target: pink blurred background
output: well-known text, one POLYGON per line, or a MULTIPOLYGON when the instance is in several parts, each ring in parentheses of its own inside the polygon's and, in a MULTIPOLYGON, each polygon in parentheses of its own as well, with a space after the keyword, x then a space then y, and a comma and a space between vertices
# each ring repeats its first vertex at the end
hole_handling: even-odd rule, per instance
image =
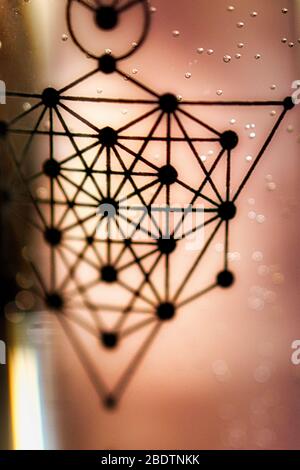
MULTIPOLYGON (((299 259, 298 250, 299 228, 299 149, 300 141, 299 112, 297 108, 288 114, 238 202, 238 215, 232 224, 230 247, 231 266, 238 280, 230 291, 215 290, 181 310, 176 319, 163 328, 129 386, 117 410, 110 412, 103 409, 96 394, 63 333, 49 316, 55 333, 50 346, 51 366, 44 375, 45 394, 44 403, 49 415, 56 447, 66 449, 299 449, 299 426, 300 412, 299 391, 300 367, 291 364, 292 342, 300 338, 299 301, 299 259)), ((228 11, 229 1, 187 0, 183 1, 153 0, 152 27, 145 45, 129 59, 121 63, 121 69, 161 93, 169 91, 188 99, 225 100, 280 100, 292 93, 291 84, 300 77, 300 2, 295 0, 235 1, 233 11, 228 11), (293 48, 281 42, 283 37, 294 43, 293 48), (232 56, 229 64, 222 61, 225 54, 232 56), (285 15, 281 8, 289 8, 285 15), (244 27, 236 27, 242 20, 244 27), (200 55, 197 48, 205 48, 200 55)), ((64 16, 64 2, 60 0, 32 0, 21 5, 23 15, 19 21, 27 19, 32 41, 31 58, 38 64, 33 86, 39 90, 47 86, 61 87, 90 70, 93 62, 76 49, 70 38, 62 41, 62 35, 68 34, 64 16), (36 19, 43 10, 45 18, 36 19)), ((204 108, 198 113, 218 129, 233 128, 241 137, 241 145, 234 153, 233 176, 238 182, 249 166, 246 157, 257 152, 276 119, 272 108, 232 109, 204 108), (249 124, 254 124, 255 139, 249 139, 249 124)), ((100 74, 79 86, 75 93, 97 96, 97 89, 101 89, 101 95, 118 97, 124 92, 138 98, 140 90, 100 74)), ((115 358, 95 347, 99 367, 108 378, 121 369, 138 339, 125 346, 115 358)), ((220 240, 216 240, 192 285, 194 289, 202 275, 213 274, 222 249, 220 240)), ((88 41, 95 36, 88 15, 81 17, 82 38, 88 41)), ((135 32, 141 18, 137 10, 129 32, 135 32)), ((130 108, 124 118, 121 108, 116 119, 120 124, 130 116, 130 108)), ((103 43, 103 49, 118 47, 118 41, 103 43)), ((16 76, 8 86, 12 89, 21 86, 16 76)), ((132 40, 125 33, 121 35, 122 46, 132 40)), ((103 115, 95 116, 98 126, 103 122, 103 115)), ((23 91, 32 91, 30 82, 23 91)))

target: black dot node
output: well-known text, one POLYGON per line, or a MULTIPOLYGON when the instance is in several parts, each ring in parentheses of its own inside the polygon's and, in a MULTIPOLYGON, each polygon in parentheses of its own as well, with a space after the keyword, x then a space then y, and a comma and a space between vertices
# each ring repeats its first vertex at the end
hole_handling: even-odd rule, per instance
POLYGON ((220 287, 224 288, 228 288, 231 287, 234 282, 234 277, 233 273, 227 270, 223 270, 225 271, 220 272, 217 277, 217 283, 220 287))
POLYGON ((176 96, 170 93, 166 93, 159 98, 159 103, 161 110, 169 114, 170 114, 176 111, 179 105, 178 100, 176 96))
POLYGON ((0 137, 5 137, 7 134, 8 130, 8 126, 6 122, 4 121, 0 121, 0 137))
POLYGON ((172 303, 168 302, 164 302, 166 303, 162 303, 157 307, 156 312, 157 317, 162 321, 167 321, 172 319, 175 315, 175 307, 172 303))
POLYGON ((99 206, 99 214, 107 218, 113 218, 117 215, 119 206, 118 207, 118 203, 112 198, 108 197, 107 198, 103 198, 99 206))
POLYGON ((293 101, 294 100, 290 97, 286 97, 283 102, 284 108, 286 110, 290 110, 294 108, 295 104, 293 101))
POLYGON ((117 143, 118 139, 118 134, 113 128, 109 127, 104 127, 106 128, 101 129, 99 133, 99 137, 100 143, 106 147, 112 147, 117 143))
POLYGON ((160 168, 158 172, 158 177, 161 184, 166 185, 170 185, 174 184, 177 180, 178 174, 176 170, 173 166, 168 164, 160 168))
POLYGON ((117 281, 118 275, 117 270, 111 265, 106 265, 101 268, 101 280, 106 283, 111 284, 117 281))
POLYGON ((104 347, 108 349, 115 349, 118 344, 118 339, 119 339, 117 334, 112 332, 104 332, 102 333, 101 334, 101 340, 104 347))
POLYGON ((62 237, 62 232, 58 229, 54 227, 49 227, 45 230, 44 235, 44 237, 47 242, 52 246, 57 246, 61 243, 62 237))
POLYGON ((109 395, 105 397, 104 401, 104 405, 106 409, 111 410, 115 409, 117 406, 117 401, 113 395, 109 395))
POLYGON ((230 131, 226 131, 221 135, 220 140, 221 146, 222 146, 224 150, 231 150, 235 148, 238 144, 239 140, 238 136, 234 131, 228 130, 230 131))
POLYGON ((103 54, 99 59, 99 70, 106 74, 110 74, 116 71, 116 59, 110 54, 103 54))
POLYGON ((49 87, 44 90, 42 94, 42 101, 45 106, 50 108, 54 108, 59 103, 60 97, 59 93, 56 89, 49 87))
POLYGON ((52 178, 53 179, 58 177, 60 173, 60 164, 54 159, 49 159, 44 162, 43 169, 44 174, 50 178, 52 178))
POLYGON ((60 311, 58 310, 62 310, 64 305, 64 301, 62 297, 59 293, 55 292, 52 292, 47 294, 45 300, 46 304, 50 309, 60 311))
POLYGON ((176 247, 177 247, 177 243, 173 236, 169 238, 162 238, 158 239, 157 244, 157 245, 159 249, 162 254, 170 254, 175 251, 176 247))
POLYGON ((85 171, 85 175, 88 176, 92 176, 93 174, 93 168, 86 167, 84 171, 85 171))
POLYGON ((236 215, 237 211, 237 209, 235 205, 232 201, 224 201, 218 208, 218 214, 220 218, 224 221, 228 221, 233 219, 236 215))
POLYGON ((93 236, 87 236, 86 239, 86 243, 90 246, 92 246, 94 242, 95 241, 93 236))
POLYGON ((112 6, 101 6, 96 10, 95 15, 95 20, 96 24, 99 28, 107 31, 115 28, 118 24, 119 20, 119 16, 117 10, 112 6))

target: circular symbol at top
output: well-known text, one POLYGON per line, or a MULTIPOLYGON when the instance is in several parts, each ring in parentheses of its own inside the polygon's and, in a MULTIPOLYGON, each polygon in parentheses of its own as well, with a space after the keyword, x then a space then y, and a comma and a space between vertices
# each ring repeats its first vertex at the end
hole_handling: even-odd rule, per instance
POLYGON ((79 4, 91 13, 94 19, 94 23, 98 29, 107 32, 117 29, 122 21, 123 16, 130 12, 133 7, 140 5, 142 9, 144 18, 142 31, 138 41, 134 42, 130 50, 127 52, 116 57, 114 57, 116 61, 125 59, 130 56, 142 46, 149 32, 150 26, 150 12, 149 5, 147 0, 126 0, 125 2, 114 0, 109 4, 105 4, 100 0, 68 0, 66 16, 67 16, 67 24, 70 35, 74 42, 81 51, 90 57, 97 59, 99 59, 99 56, 85 48, 77 38, 74 29, 72 22, 72 12, 74 4, 79 4))

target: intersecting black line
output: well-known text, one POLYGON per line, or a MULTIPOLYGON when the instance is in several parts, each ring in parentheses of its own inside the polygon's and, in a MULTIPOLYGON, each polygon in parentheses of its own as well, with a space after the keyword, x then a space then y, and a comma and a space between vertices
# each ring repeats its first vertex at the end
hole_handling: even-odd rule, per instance
MULTIPOLYGON (((97 67, 58 90, 50 89, 50 102, 46 90, 42 93, 7 92, 9 98, 37 99, 37 103, 7 122, 7 134, 4 138, 16 167, 17 174, 22 180, 42 227, 36 222, 30 222, 46 240, 50 249, 49 288, 36 264, 30 257, 28 261, 39 283, 32 290, 56 316, 91 381, 105 406, 113 408, 123 394, 136 369, 164 323, 174 317, 178 311, 218 287, 228 288, 233 284, 234 278, 229 269, 229 240, 231 221, 235 215, 237 200, 267 149, 286 114, 294 106, 290 98, 279 101, 231 101, 179 100, 170 93, 162 95, 121 70, 118 63, 133 52, 117 58, 110 54, 103 57, 115 65, 114 70, 101 70, 100 57, 97 67), (238 188, 232 197, 232 154, 239 138, 232 131, 220 132, 185 108, 193 106, 249 107, 280 106, 283 110, 238 188), (114 348, 126 338, 154 323, 153 328, 111 391, 98 373, 69 322, 74 323, 100 341, 107 348, 114 348), (71 89, 101 72, 106 73, 113 72, 150 96, 149 99, 106 98, 66 95, 71 89), (120 105, 152 105, 150 109, 117 129, 107 128, 102 129, 68 106, 79 102, 86 103, 120 105), (224 252, 223 269, 211 284, 184 298, 183 293, 215 237, 224 226, 224 252), (190 235, 215 223, 213 230, 174 293, 171 286, 172 256, 179 243, 190 235), (199 166, 203 178, 195 188, 184 181, 173 166, 173 147, 176 142, 185 143, 190 153, 199 166), (28 159, 35 136, 46 136, 49 140, 49 167, 28 177, 23 169, 24 160, 28 159), (98 303, 89 295, 92 289, 105 283, 117 286, 126 292, 130 298, 123 305, 98 303), (180 219, 171 232, 169 218, 174 184, 192 193, 191 210, 183 210, 180 219), (213 215, 181 235, 181 240, 174 240, 189 213, 195 213, 196 201, 204 201, 211 205, 202 209, 203 216, 213 215), (195 147, 196 142, 220 143, 220 149, 210 168, 206 168, 195 147), (166 245, 159 245, 165 234, 155 218, 152 209, 161 192, 165 190, 166 233, 170 235, 166 245), (165 167, 156 166, 146 154, 151 142, 161 142, 165 147, 165 167), (124 201, 136 198, 145 210, 137 222, 122 213, 124 201), (214 182, 214 173, 223 156, 226 161, 226 175, 224 181, 225 199, 214 182), (63 136, 75 152, 57 161, 55 139, 63 136), (44 177, 49 178, 49 198, 37 197, 31 187, 33 183, 44 177), (94 327, 73 315, 77 299, 78 294, 83 307, 92 320, 94 327), (214 136, 190 136, 184 121, 196 123, 200 132, 204 129, 214 136), (11 142, 13 134, 28 138, 18 158, 11 142), (77 279, 83 262, 97 272, 97 277, 92 279, 77 279), (96 210, 108 201, 113 202, 117 208, 114 216, 100 215, 96 210), (88 132, 77 132, 70 129, 66 120, 68 115, 86 127, 88 132), (31 115, 42 108, 31 129, 22 129, 20 122, 31 115), (142 123, 146 126, 151 119, 155 120, 146 135, 135 135, 134 125, 142 123), (106 312, 118 314, 114 328, 107 330, 104 320, 106 312), (143 279, 133 286, 126 275, 127 270, 134 269, 143 279), (161 289, 157 288, 154 277, 160 268, 164 271, 164 281, 161 289), (131 314, 143 315, 140 323, 126 326, 131 314), (81 149, 76 142, 76 138, 95 140, 81 149), (41 131, 40 127, 47 113, 49 117, 49 129, 41 131), (141 224, 149 222, 155 226, 157 237, 141 224), (98 232, 106 222, 106 238, 97 238, 98 232), (59 258, 66 271, 58 282, 59 258), (130 143, 141 141, 141 146, 137 151, 130 149, 130 143), (162 122, 166 126, 165 135, 156 135, 162 122), (203 193, 207 184, 214 194, 215 199, 203 193), (132 229, 129 235, 121 227, 125 221, 132 229), (139 176, 148 179, 139 187, 135 179, 139 176), (86 154, 95 149, 95 155, 89 164, 86 154), (112 227, 117 229, 122 239, 112 237, 112 227), (173 135, 174 123, 183 136, 173 135), (147 202, 147 191, 154 188, 153 196, 147 202), (76 191, 71 197, 68 193, 68 184, 76 191), (119 175, 122 179, 115 188, 113 184, 119 175), (62 130, 56 130, 55 118, 57 118, 62 130), (135 240, 136 235, 144 235, 146 240, 135 240), (58 189, 65 199, 60 201, 57 195, 58 189), (117 247, 121 249, 114 257, 112 250, 117 247), (89 247, 93 253, 93 261, 88 257, 89 247), (46 209, 50 210, 50 222, 47 221, 46 209), (138 170, 137 165, 145 165, 145 171, 138 170), (137 247, 148 249, 140 254, 137 247), (98 169, 99 162, 104 164, 104 169, 98 169), (79 184, 75 178, 84 176, 79 184), (100 176, 105 177, 105 184, 101 183, 100 176), (121 170, 113 168, 117 162, 121 170), (66 253, 73 257, 71 262, 66 253)), ((129 0, 125 6, 118 8, 118 2, 113 2, 112 6, 119 14, 137 4, 146 4, 144 0, 129 0)), ((84 0, 76 0, 94 13, 98 7, 84 0)), ((148 32, 148 15, 145 20, 146 28, 142 34, 140 47, 148 32)), ((135 201, 127 210, 137 209, 135 201)))

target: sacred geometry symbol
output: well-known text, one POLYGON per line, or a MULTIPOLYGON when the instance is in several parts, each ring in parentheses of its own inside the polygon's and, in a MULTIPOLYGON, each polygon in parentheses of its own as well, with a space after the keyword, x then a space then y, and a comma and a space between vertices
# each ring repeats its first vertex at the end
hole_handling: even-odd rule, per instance
POLYGON ((119 1, 112 2, 112 5, 103 5, 102 2, 91 2, 84 0, 68 0, 67 9, 67 23, 70 34, 74 42, 81 51, 93 58, 106 63, 110 61, 110 58, 106 56, 100 57, 89 51, 84 47, 80 43, 77 39, 72 26, 72 8, 75 3, 79 3, 89 10, 93 15, 96 25, 102 30, 107 31, 115 29, 120 23, 124 14, 134 6, 139 5, 142 7, 144 15, 144 23, 142 32, 139 40, 135 42, 131 50, 114 59, 114 60, 109 63, 112 64, 116 61, 120 61, 130 56, 142 46, 148 35, 150 27, 150 10, 148 2, 145 0, 134 0, 123 3, 119 1))
POLYGON ((92 0, 68 0, 67 5, 67 21, 71 37, 80 50, 96 60, 96 68, 61 89, 47 88, 39 94, 8 92, 10 99, 26 98, 34 102, 31 107, 8 122, 0 122, 1 143, 11 155, 28 201, 33 207, 29 222, 36 232, 33 243, 34 249, 28 252, 27 259, 36 277, 35 295, 58 319, 103 403, 109 410, 115 407, 146 352, 162 327, 177 316, 181 309, 215 288, 229 289, 236 280, 228 261, 230 227, 238 213, 238 198, 261 160, 286 114, 294 105, 290 96, 281 101, 180 101, 173 93, 160 94, 121 71, 119 63, 141 47, 149 31, 150 17, 148 1, 113 2, 109 7, 92 0), (235 155, 239 146, 239 136, 233 130, 217 129, 205 119, 207 109, 271 107, 281 110, 277 120, 236 188, 232 182, 235 155), (75 3, 91 12, 95 24, 104 32, 117 28, 123 15, 133 7, 141 8, 144 15, 144 28, 139 41, 131 51, 115 58, 111 52, 98 56, 84 48, 76 38, 72 25, 72 9, 75 3), (91 358, 85 349, 88 339, 82 340, 80 329, 88 338, 93 337, 104 350, 117 351, 130 335, 146 330, 145 338, 128 366, 114 386, 108 387, 95 366, 95 349, 91 358), (94 76, 101 74, 113 74, 145 94, 145 99, 109 98, 69 95, 70 91, 94 76), (224 249, 222 262, 207 283, 202 285, 201 263, 218 235, 223 237, 224 249), (136 116, 124 124, 115 127, 108 118, 104 126, 99 126, 96 119, 91 119, 87 107, 94 106, 104 123, 107 109, 125 104, 136 110, 136 116), (209 145, 215 149, 210 166, 200 157, 202 147, 209 145), (200 288, 192 291, 189 286, 193 276, 200 288), (154 159, 155 149, 160 147, 160 161, 154 159), (202 244, 195 249, 192 244, 202 239, 202 244), (178 252, 180 270, 173 256, 178 252), (114 317, 108 326, 105 319, 114 317), (204 239, 198 237, 205 229, 204 239), (45 258, 48 249, 50 262, 45 258), (43 159, 33 156, 43 154, 43 159))

